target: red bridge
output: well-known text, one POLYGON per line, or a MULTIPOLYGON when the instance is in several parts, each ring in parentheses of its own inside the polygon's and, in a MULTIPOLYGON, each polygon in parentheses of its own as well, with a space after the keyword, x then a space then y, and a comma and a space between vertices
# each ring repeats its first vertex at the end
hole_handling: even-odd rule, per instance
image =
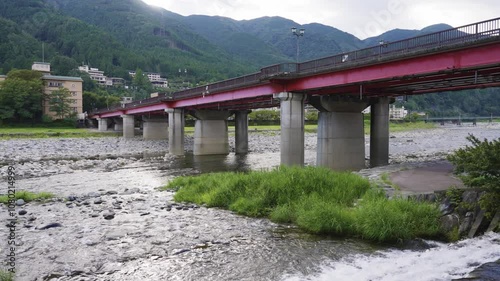
POLYGON ((104 109, 91 113, 91 118, 98 118, 100 130, 107 129, 110 119, 114 119, 116 129, 123 129, 124 137, 133 136, 134 116, 144 116, 144 138, 169 138, 170 153, 184 154, 184 112, 196 116, 194 154, 228 154, 227 127, 227 118, 236 112, 236 153, 248 152, 247 117, 249 109, 281 106, 281 160, 283 164, 302 165, 304 160, 304 103, 308 103, 320 110, 318 132, 318 164, 337 169, 358 169, 364 167, 364 143, 362 110, 371 104, 372 110, 370 158, 372 166, 388 164, 388 107, 392 97, 436 92, 500 86, 500 18, 490 20, 395 42, 382 43, 377 46, 301 63, 286 63, 266 67, 256 73, 174 93, 134 102, 122 107, 104 109))

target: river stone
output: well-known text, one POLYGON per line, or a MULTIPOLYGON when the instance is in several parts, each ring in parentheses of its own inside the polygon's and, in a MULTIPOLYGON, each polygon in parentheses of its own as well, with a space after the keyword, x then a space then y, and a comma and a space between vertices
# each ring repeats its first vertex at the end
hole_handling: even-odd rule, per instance
POLYGON ((93 198, 100 197, 101 195, 100 193, 94 192, 89 192, 87 196, 91 198, 93 198))
POLYGON ((77 199, 77 197, 75 196, 69 196, 68 195, 67 200, 71 202, 73 201, 76 201, 77 199))
POLYGON ((107 210, 102 213, 103 217, 107 220, 110 220, 114 218, 115 217, 115 213, 114 212, 110 210, 107 210))
POLYGON ((458 215, 454 214, 448 214, 450 215, 446 215, 440 218, 440 224, 443 231, 448 232, 452 231, 454 228, 459 227, 459 219, 458 215))
POLYGON ((28 213, 26 210, 21 210, 17 213, 20 215, 24 215, 28 213))
POLYGON ((459 230, 460 235, 467 233, 470 229, 472 225, 474 216, 474 213, 470 212, 467 212, 463 221, 460 225, 459 230))
POLYGON ((473 190, 466 190, 462 195, 462 201, 465 203, 469 204, 473 204, 477 203, 478 197, 478 192, 473 190))
POLYGON ((191 251, 190 249, 176 249, 172 251, 172 255, 179 255, 179 254, 191 251))
POLYGON ((26 203, 23 199, 19 199, 16 201, 16 205, 18 206, 22 206, 26 204, 26 203))
POLYGON ((106 195, 113 195, 118 194, 118 192, 113 190, 112 191, 108 191, 107 190, 106 195))
POLYGON ((100 198, 98 198, 94 200, 94 204, 102 204, 104 201, 100 198))
POLYGON ((492 262, 484 264, 473 270, 467 277, 458 279, 453 279, 453 281, 464 281, 468 280, 483 281, 495 281, 500 279, 500 259, 495 262, 492 262))
POLYGON ((126 231, 116 230, 111 232, 110 232, 105 235, 106 240, 109 241, 119 240, 121 238, 126 236, 127 235, 126 231))
POLYGON ((62 224, 58 223, 51 223, 44 225, 38 228, 40 230, 44 230, 52 228, 61 227, 62 227, 62 224))
POLYGON ((443 216, 446 215, 450 214, 454 211, 454 207, 452 203, 451 205, 451 201, 448 197, 444 199, 439 206, 439 209, 441 213, 443 216))
POLYGON ((130 189, 125 189, 125 191, 121 194, 128 195, 136 193, 139 193, 140 191, 140 189, 138 188, 132 188, 130 189))

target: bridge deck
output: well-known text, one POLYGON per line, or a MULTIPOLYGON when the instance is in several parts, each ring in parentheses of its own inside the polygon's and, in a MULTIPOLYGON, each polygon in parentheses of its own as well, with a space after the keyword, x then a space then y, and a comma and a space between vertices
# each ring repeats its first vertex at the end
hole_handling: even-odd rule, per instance
POLYGON ((98 110, 91 113, 91 117, 110 117, 125 114, 139 114, 161 112, 167 108, 183 108, 192 109, 199 108, 228 109, 232 110, 275 106, 279 103, 272 98, 272 94, 286 91, 301 92, 308 95, 339 94, 361 96, 392 96, 407 95, 485 87, 493 87, 500 86, 500 18, 486 21, 394 42, 386 43, 373 47, 300 63, 285 63, 262 68, 259 72, 149 99, 133 102, 125 106, 98 110))

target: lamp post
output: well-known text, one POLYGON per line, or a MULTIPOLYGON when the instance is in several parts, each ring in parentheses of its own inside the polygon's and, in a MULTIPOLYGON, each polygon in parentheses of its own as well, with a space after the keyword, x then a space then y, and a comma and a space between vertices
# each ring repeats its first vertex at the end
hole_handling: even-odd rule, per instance
POLYGON ((291 30, 293 35, 295 35, 297 39, 296 42, 296 58, 297 64, 299 61, 299 38, 300 36, 304 36, 305 31, 306 30, 302 28, 299 30, 296 29, 298 28, 292 27, 291 30))

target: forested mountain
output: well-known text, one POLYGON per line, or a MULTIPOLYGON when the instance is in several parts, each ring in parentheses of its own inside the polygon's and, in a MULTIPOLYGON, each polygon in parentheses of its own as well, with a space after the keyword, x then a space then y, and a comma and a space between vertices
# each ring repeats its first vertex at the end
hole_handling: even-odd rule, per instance
MULTIPOLYGON (((296 60, 296 37, 291 34, 290 27, 305 28, 305 36, 299 38, 300 61, 309 60, 378 44, 379 40, 394 41, 449 28, 446 24, 435 25, 419 30, 393 30, 372 38, 361 40, 350 34, 331 27, 317 23, 302 25, 281 17, 266 17, 250 20, 238 21, 228 18, 213 16, 182 16, 156 7, 148 6, 140 0, 0 0, 0 74, 5 74, 13 68, 29 69, 33 61, 45 60, 51 63, 54 75, 79 75, 72 70, 84 63, 104 71, 106 75, 131 79, 127 71, 139 69, 150 72, 157 72, 182 86, 210 82, 251 73, 267 65, 296 60)), ((472 95, 475 101, 465 103, 451 99, 444 101, 445 95, 428 95, 409 99, 407 107, 414 110, 460 110, 464 112, 471 110, 475 113, 498 110, 498 99, 490 100, 484 97, 494 98, 489 90, 484 96, 472 95), (494 106, 486 109, 483 103, 494 106), (471 108, 477 101, 480 105, 471 108)))
POLYGON ((368 38, 362 41, 367 47, 377 45, 381 41, 388 42, 392 42, 402 40, 409 38, 423 35, 444 30, 449 29, 454 27, 446 24, 435 24, 437 25, 432 25, 425 28, 421 30, 414 30, 396 29, 388 31, 378 36, 368 38))

